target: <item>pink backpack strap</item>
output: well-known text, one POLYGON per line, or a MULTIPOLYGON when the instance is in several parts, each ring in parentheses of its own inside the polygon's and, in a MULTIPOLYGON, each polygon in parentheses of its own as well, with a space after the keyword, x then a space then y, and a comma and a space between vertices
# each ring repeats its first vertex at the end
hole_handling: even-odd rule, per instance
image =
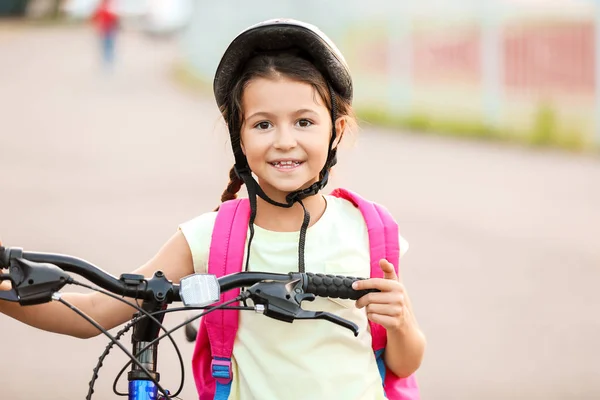
MULTIPOLYGON (((397 274, 398 272, 399 256, 400 252, 399 245, 399 233, 397 224, 391 215, 383 206, 366 200, 354 192, 344 189, 339 188, 330 193, 334 196, 346 199, 358 207, 362 214, 367 225, 370 250, 370 254, 371 278, 383 278, 383 273, 379 265, 379 260, 386 259, 393 264, 397 274)), ((387 337, 385 328, 378 324, 370 322, 370 326, 374 351, 385 348, 387 337)))
MULTIPOLYGON (((349 201, 359 208, 365 220, 367 226, 370 250, 371 278, 383 278, 383 273, 379 265, 379 260, 385 259, 394 265, 397 274, 399 274, 399 266, 400 254, 398 226, 393 217, 386 208, 378 204, 366 200, 357 194, 348 190, 339 188, 334 190, 331 194, 349 201)), ((387 332, 383 326, 369 321, 372 338, 372 345, 384 386, 386 397, 393 400, 420 400, 420 394, 415 375, 404 378, 399 378, 389 371, 385 365, 383 355, 387 341, 387 332)))
MULTIPOLYGON (((244 249, 250 214, 250 208, 248 199, 237 199, 222 203, 218 211, 212 234, 208 265, 208 273, 214 274, 218 277, 242 271, 244 249)), ((231 359, 236 335, 239 323, 239 312, 235 310, 216 310, 203 317, 210 345, 212 357, 212 374, 216 381, 215 399, 227 399, 229 392, 232 378, 231 359)), ((221 295, 221 302, 231 300, 239 295, 240 290, 236 288, 221 295)))

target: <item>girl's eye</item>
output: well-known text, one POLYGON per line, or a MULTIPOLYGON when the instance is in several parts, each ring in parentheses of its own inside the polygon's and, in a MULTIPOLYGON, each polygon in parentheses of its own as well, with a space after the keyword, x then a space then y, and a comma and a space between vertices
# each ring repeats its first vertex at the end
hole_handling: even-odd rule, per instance
POLYGON ((297 122, 297 124, 298 126, 304 128, 311 127, 309 126, 313 125, 312 121, 311 121, 307 119, 302 119, 297 122))
POLYGON ((270 122, 266 121, 262 121, 255 125, 255 128, 257 128, 260 130, 264 130, 268 129, 272 126, 270 122))

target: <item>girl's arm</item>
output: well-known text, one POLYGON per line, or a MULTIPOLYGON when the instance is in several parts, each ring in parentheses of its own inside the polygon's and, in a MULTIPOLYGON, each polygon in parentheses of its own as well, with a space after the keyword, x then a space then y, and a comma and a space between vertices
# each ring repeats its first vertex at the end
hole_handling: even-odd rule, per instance
POLYGON ((396 329, 387 329, 387 342, 384 354, 384 360, 387 367, 397 376, 403 378, 407 377, 416 372, 422 362, 426 345, 426 339, 419 327, 413 312, 410 300, 405 291, 404 296, 405 297, 404 318, 408 322, 396 329))
POLYGON ((380 266, 384 274, 384 278, 373 278, 355 282, 352 287, 356 290, 376 289, 380 291, 370 293, 357 300, 356 305, 359 309, 365 307, 368 319, 385 327, 387 334, 387 341, 384 358, 387 367, 398 377, 408 377, 418 369, 422 361, 425 348, 426 340, 417 323, 408 294, 397 276, 393 265, 386 260, 380 260, 380 266))
MULTIPOLYGON (((54 302, 39 305, 22 307, 18 304, 0 300, 0 312, 29 325, 47 331, 83 338, 93 337, 101 333, 88 322, 60 303, 54 302)), ((162 270, 167 278, 176 283, 183 277, 193 273, 193 265, 191 253, 187 241, 179 230, 167 242, 152 259, 133 272, 150 278, 156 270, 162 270)), ((100 293, 94 292, 88 294, 72 293, 62 294, 64 299, 78 308, 108 330, 126 322, 131 318, 135 310, 129 306, 100 293)), ((10 290, 10 285, 5 280, 0 290, 10 290)))

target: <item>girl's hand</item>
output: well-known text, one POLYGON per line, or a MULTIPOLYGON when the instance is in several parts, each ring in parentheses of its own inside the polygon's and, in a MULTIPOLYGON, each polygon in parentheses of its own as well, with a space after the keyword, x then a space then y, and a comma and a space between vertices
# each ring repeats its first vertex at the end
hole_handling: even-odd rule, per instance
POLYGON ((404 287, 400 282, 392 264, 383 258, 379 264, 384 274, 384 278, 374 278, 358 281, 353 284, 353 289, 357 290, 370 289, 377 289, 381 291, 369 293, 356 301, 356 307, 361 308, 366 307, 367 316, 370 321, 380 324, 389 331, 402 331, 411 325, 411 319, 408 314, 407 305, 407 294, 404 287))

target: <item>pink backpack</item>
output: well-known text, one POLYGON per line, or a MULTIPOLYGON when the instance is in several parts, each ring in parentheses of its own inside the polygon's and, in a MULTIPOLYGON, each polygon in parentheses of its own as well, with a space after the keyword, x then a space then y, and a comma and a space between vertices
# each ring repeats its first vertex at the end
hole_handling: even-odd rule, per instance
MULTIPOLYGON (((217 310, 203 317, 199 329, 192 361, 193 372, 200 400, 226 400, 229 396, 232 378, 231 359, 238 326, 238 310, 217 310)), ((242 270, 246 238, 250 214, 249 200, 244 198, 229 201, 222 203, 218 212, 212 235, 208 266, 208 272, 220 276, 235 273, 242 270)), ((349 201, 359 208, 367 224, 370 245, 371 277, 384 277, 379 265, 379 260, 384 258, 391 262, 398 272, 399 256, 398 226, 387 210, 379 205, 365 200, 355 193, 342 189, 336 189, 331 194, 349 201)), ((411 375, 407 378, 399 378, 386 368, 383 357, 387 338, 385 328, 369 321, 372 338, 372 343, 387 399, 396 400, 419 400, 420 396, 415 376, 411 375)), ((236 289, 225 293, 221 297, 222 302, 238 297, 240 290, 236 289)))

